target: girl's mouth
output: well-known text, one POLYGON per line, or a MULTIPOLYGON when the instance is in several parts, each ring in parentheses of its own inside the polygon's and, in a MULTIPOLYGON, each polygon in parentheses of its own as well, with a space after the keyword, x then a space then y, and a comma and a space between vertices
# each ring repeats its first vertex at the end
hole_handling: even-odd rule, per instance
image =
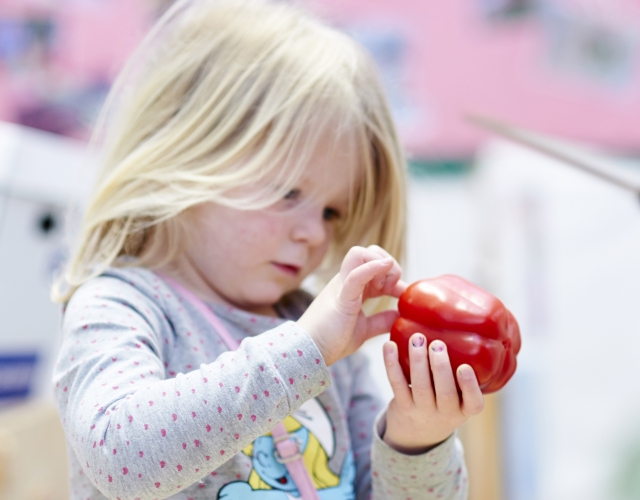
POLYGON ((284 273, 291 276, 295 276, 299 273, 300 269, 300 267, 298 266, 287 264, 276 262, 271 263, 279 270, 284 273))

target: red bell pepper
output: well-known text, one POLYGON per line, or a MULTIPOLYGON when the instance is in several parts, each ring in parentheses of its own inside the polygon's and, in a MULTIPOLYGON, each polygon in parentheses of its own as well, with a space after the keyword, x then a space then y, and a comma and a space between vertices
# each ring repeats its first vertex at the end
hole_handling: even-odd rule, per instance
POLYGON ((514 317, 495 296, 457 276, 446 275, 436 278, 419 281, 409 286, 400 297, 398 307, 400 316, 392 326, 391 338, 398 346, 399 359, 406 378, 410 383, 409 354, 409 339, 415 332, 423 333, 429 344, 437 338, 446 344, 454 374, 460 364, 468 364, 473 367, 481 389, 483 393, 495 392, 504 386, 516 370, 516 356, 521 346, 519 327, 514 317))

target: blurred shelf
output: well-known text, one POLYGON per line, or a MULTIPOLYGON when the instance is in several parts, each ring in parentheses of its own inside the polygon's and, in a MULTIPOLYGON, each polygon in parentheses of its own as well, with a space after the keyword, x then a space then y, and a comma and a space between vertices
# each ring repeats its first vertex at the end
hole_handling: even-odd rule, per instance
POLYGON ((464 446, 466 462, 469 476, 469 500, 500 500, 504 499, 502 486, 505 478, 501 466, 502 458, 500 452, 499 411, 499 394, 485 395, 485 406, 483 412, 479 415, 470 419, 459 431, 460 438, 464 446))
POLYGON ((63 500, 69 498, 66 447, 64 433, 56 410, 51 402, 35 401, 0 409, 0 500, 63 500))

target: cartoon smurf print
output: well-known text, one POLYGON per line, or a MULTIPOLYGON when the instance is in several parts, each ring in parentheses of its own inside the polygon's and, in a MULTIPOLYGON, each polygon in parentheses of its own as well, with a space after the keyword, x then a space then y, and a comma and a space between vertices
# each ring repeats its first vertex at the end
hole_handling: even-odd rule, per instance
MULTIPOLYGON (((328 463, 335 450, 335 438, 330 419, 322 406, 315 398, 307 402, 296 412, 283 421, 286 431, 296 437, 302 450, 303 460, 320 498, 324 500, 355 500, 354 481, 356 472, 353 453, 350 449, 346 455, 341 467, 340 476, 333 472, 329 467, 328 463)), ((238 481, 227 484, 219 492, 218 499, 225 500, 245 499, 258 500, 291 500, 300 498, 300 494, 285 466, 276 459, 276 450, 273 438, 270 433, 256 439, 253 443, 242 450, 252 461, 252 470, 247 482, 238 481)))

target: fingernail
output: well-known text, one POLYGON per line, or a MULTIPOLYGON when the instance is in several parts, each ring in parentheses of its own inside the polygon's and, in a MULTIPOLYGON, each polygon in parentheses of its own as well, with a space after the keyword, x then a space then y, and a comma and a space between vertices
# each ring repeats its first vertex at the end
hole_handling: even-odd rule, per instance
POLYGON ((384 351, 385 354, 389 355, 393 354, 394 350, 394 345, 390 342, 386 342, 383 347, 384 351))
POLYGON ((441 352, 445 349, 445 345, 443 342, 439 341, 433 341, 431 345, 431 350, 434 352, 441 352))
POLYGON ((414 348, 418 348, 423 346, 425 342, 425 337, 422 335, 415 335, 412 339, 412 344, 414 348))
POLYGON ((458 372, 460 376, 465 378, 469 378, 472 376, 473 372, 470 366, 466 365, 462 365, 458 368, 458 372))

